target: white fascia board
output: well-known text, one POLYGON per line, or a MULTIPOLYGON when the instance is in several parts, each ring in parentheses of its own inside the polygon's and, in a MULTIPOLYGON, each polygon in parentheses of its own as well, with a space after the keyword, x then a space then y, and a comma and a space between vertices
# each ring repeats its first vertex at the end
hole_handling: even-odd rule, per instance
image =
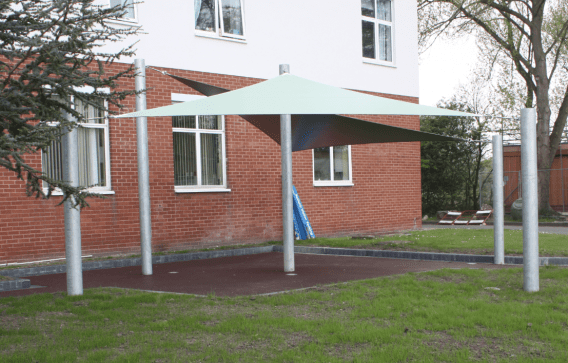
POLYGON ((172 93, 171 96, 171 101, 174 102, 184 102, 191 101, 203 98, 206 96, 197 95, 193 95, 176 93, 172 93))

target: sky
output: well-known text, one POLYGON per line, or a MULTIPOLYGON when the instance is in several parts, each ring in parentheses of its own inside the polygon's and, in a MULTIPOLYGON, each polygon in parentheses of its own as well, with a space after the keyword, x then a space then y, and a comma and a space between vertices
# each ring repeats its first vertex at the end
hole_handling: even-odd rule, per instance
POLYGON ((454 93, 460 83, 466 83, 471 72, 476 64, 477 56, 477 48, 474 37, 470 37, 451 41, 446 41, 438 40, 433 46, 420 56, 419 75, 419 92, 420 104, 424 105, 435 106, 437 102, 443 98, 450 98, 454 93))

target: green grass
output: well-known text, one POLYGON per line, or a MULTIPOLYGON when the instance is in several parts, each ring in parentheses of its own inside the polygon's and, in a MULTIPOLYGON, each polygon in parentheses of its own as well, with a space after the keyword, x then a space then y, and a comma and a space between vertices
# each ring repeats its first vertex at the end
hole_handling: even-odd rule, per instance
MULTIPOLYGON (((478 254, 493 254, 494 244, 493 230, 487 229, 429 229, 371 239, 354 239, 350 237, 334 238, 319 238, 295 241, 296 245, 354 248, 370 248, 386 250, 399 250, 478 254)), ((568 256, 568 236, 559 234, 539 233, 539 256, 568 256)), ((505 230, 505 255, 522 255, 522 230, 505 230)))
POLYGON ((349 361, 360 362, 568 362, 568 283, 568 268, 541 267, 541 291, 533 294, 522 292, 522 270, 518 268, 495 270, 457 270, 447 269, 426 273, 401 275, 315 288, 298 292, 268 296, 223 298, 211 294, 206 298, 168 294, 156 294, 117 289, 90 289, 82 297, 69 297, 64 294, 46 294, 0 299, 0 361, 7 363, 16 362, 341 362, 349 361))
MULTIPOLYGON (((565 222, 565 219, 561 219, 549 218, 542 217, 540 218, 539 219, 539 223, 548 223, 561 222, 565 222)), ((513 219, 510 215, 505 215, 504 217, 504 221, 507 222, 514 222, 521 223, 522 221, 517 220, 513 219)))

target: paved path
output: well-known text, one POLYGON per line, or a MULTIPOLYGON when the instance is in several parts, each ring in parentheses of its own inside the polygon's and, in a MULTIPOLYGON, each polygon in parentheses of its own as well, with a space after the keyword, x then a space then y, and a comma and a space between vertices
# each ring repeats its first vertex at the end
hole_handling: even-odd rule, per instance
MULTIPOLYGON (((434 270, 444 268, 510 268, 510 265, 476 264, 364 257, 355 257, 303 254, 295 254, 296 270, 294 275, 283 273, 283 254, 276 252, 251 255, 159 264, 153 265, 153 276, 142 276, 140 266, 88 271, 84 271, 84 288, 105 287, 116 287, 155 291, 206 295, 213 292, 218 296, 250 295, 272 293, 346 281, 367 279, 382 276, 434 270)), ((66 291, 66 273, 28 277, 33 285, 38 285, 42 287, 0 293, 0 300, 2 297, 66 291)))
MULTIPOLYGON (((444 228, 467 229, 493 229, 493 225, 482 226, 474 225, 470 226, 458 225, 445 225, 427 224, 423 224, 423 229, 435 229, 444 228)), ((548 233, 563 234, 568 235, 568 227, 539 226, 539 233, 548 233)), ((522 230, 522 226, 512 225, 505 225, 504 229, 522 230)))

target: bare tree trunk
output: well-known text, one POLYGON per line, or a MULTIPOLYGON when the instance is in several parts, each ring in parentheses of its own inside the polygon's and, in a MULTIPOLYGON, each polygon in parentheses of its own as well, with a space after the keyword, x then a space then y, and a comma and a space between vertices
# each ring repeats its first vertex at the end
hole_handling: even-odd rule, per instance
POLYGON ((549 203, 550 193, 550 169, 552 162, 551 153, 556 152, 551 150, 550 139, 549 133, 550 129, 549 123, 551 114, 549 104, 548 90, 549 84, 545 80, 544 84, 537 88, 537 151, 538 179, 538 189, 539 211, 547 211, 552 210, 549 203))
POLYGON ((539 151, 537 156, 538 170, 538 199, 539 211, 540 213, 549 211, 552 209, 549 202, 550 198, 550 170, 549 151, 543 152, 539 151))
POLYGON ((535 92, 536 96, 537 126, 537 161, 538 169, 541 170, 538 174, 538 190, 539 212, 545 212, 551 210, 549 202, 550 194, 550 167, 552 163, 551 153, 556 151, 551 151, 550 138, 550 120, 551 116, 549 92, 550 86, 547 69, 546 56, 542 41, 542 23, 544 7, 543 5, 544 1, 537 0, 532 10, 533 14, 533 31, 531 35, 535 59, 534 76, 536 83, 536 88, 535 92))

